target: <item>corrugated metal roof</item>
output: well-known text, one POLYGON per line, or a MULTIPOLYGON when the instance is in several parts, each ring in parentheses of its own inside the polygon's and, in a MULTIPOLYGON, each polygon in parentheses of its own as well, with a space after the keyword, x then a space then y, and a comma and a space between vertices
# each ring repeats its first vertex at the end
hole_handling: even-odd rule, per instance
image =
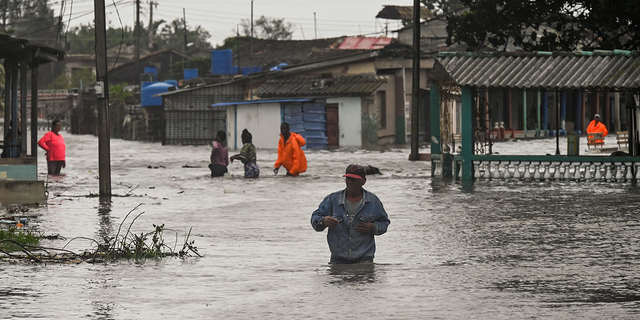
POLYGON ((17 38, 4 34, 0 34, 0 59, 9 59, 19 61, 28 60, 33 62, 37 66, 51 62, 56 62, 64 60, 65 52, 57 49, 42 45, 34 44, 29 44, 29 41, 25 39, 17 38))
POLYGON ((364 49, 367 50, 376 49, 380 49, 391 43, 392 38, 380 37, 346 37, 342 42, 338 49, 354 50, 360 50, 364 49))
POLYGON ((547 53, 487 54, 460 54, 444 53, 438 56, 431 82, 452 81, 461 86, 467 86, 489 88, 560 88, 569 90, 598 88, 616 91, 636 90, 640 85, 640 58, 636 52, 617 53, 611 52, 586 52, 581 54, 571 53, 547 53))
POLYGON ((255 104, 272 103, 293 102, 308 102, 313 100, 311 99, 275 99, 273 100, 257 100, 247 101, 231 102, 217 103, 210 105, 213 107, 221 106, 238 105, 255 104))
POLYGON ((343 75, 341 76, 323 78, 295 77, 283 79, 276 79, 267 81, 256 90, 256 95, 262 98, 273 97, 329 97, 360 96, 371 95, 382 85, 387 82, 387 76, 365 75, 343 75))

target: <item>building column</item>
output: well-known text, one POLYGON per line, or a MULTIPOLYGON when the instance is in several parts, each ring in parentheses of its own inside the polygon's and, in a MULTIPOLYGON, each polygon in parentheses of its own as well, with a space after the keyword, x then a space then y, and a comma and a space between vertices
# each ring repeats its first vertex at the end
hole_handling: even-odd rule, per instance
POLYGON ((462 87, 461 106, 461 135, 462 143, 461 141, 462 170, 462 174, 461 181, 473 181, 473 163, 471 158, 473 154, 474 143, 473 138, 473 121, 474 117, 473 102, 473 89, 468 86, 462 87))

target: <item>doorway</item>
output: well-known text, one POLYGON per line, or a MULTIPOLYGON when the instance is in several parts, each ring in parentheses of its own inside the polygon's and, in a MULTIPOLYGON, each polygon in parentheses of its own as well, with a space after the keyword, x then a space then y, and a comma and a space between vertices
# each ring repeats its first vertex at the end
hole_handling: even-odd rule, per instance
POLYGON ((332 104, 327 104, 326 107, 327 131, 328 145, 330 147, 339 147, 339 138, 340 134, 339 129, 339 119, 338 106, 337 102, 332 104))

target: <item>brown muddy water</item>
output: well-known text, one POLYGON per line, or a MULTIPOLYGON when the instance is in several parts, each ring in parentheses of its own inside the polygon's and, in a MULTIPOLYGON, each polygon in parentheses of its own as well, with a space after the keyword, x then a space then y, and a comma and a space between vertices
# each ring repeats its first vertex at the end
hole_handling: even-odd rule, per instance
MULTIPOLYGON (((469 191, 453 180, 431 179, 429 162, 408 162, 409 149, 308 151, 309 171, 298 178, 275 176, 270 169, 276 157, 274 150, 258 150, 259 180, 244 180, 240 163, 232 163, 229 178, 208 177, 209 147, 175 146, 117 140, 111 140, 112 193, 129 197, 113 197, 110 203, 100 205, 98 198, 86 196, 98 193, 96 137, 64 134, 68 148, 66 176, 48 179, 48 205, 30 209, 28 227, 70 239, 81 237, 100 239, 105 235, 114 235, 128 212, 141 205, 123 224, 128 226, 134 214, 144 212, 133 224, 132 233, 151 232, 154 224, 165 224, 165 240, 181 242, 188 230, 203 258, 169 258, 136 262, 60 264, 0 263, 0 318, 91 319, 370 319, 637 319, 640 315, 640 190, 632 183, 477 181, 469 191), (365 188, 379 195, 391 220, 388 233, 378 237, 375 264, 331 267, 325 233, 314 232, 309 223, 310 215, 327 193, 344 188, 343 169, 352 162, 378 167, 383 174, 368 177, 365 188)), ((554 139, 501 143, 494 148, 502 153, 554 152, 554 139)), ((79 251, 95 248, 90 240, 49 240, 41 245, 79 251)), ((39 172, 46 172, 46 164, 40 160, 39 172)))

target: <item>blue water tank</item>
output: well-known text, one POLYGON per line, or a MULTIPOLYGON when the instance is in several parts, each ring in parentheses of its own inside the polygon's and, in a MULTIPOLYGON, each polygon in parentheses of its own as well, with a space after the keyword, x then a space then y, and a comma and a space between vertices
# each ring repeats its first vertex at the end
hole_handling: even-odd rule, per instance
POLYGON ((228 49, 224 50, 212 50, 212 74, 217 75, 232 74, 232 49, 228 49))
POLYGON ((183 75, 184 80, 188 80, 193 79, 198 77, 198 69, 184 69, 184 77, 183 75))
POLYGON ((161 93, 167 92, 170 87, 176 87, 170 83, 162 82, 158 82, 146 86, 141 89, 141 107, 154 106, 162 106, 162 97, 151 97, 154 95, 161 93))
POLYGON ((154 66, 145 66, 144 69, 144 74, 153 74, 153 79, 154 81, 158 81, 158 75, 157 68, 154 66))

